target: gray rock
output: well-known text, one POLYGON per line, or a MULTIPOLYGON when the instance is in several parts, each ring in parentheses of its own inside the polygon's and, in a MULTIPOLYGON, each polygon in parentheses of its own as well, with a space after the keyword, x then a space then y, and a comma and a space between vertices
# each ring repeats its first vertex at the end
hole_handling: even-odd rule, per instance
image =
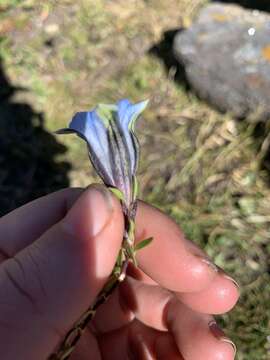
POLYGON ((270 118, 270 15, 256 10, 247 10, 235 5, 228 5, 216 3, 207 6, 201 12, 196 22, 188 30, 179 31, 174 40, 174 52, 177 59, 185 68, 187 79, 200 97, 208 101, 222 111, 228 111, 239 117, 244 117, 252 114, 261 119, 270 118))

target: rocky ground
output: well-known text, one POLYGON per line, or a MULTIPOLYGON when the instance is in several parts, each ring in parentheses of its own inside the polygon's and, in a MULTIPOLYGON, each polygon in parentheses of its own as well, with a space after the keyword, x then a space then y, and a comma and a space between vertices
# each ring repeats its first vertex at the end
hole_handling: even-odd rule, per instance
POLYGON ((270 318, 269 311, 270 216, 269 161, 269 125, 249 118, 239 122, 230 116, 218 113, 196 97, 187 84, 183 70, 177 63, 171 50, 176 29, 190 24, 192 19, 206 2, 202 0, 144 0, 116 0, 112 2, 102 0, 54 1, 40 2, 36 0, 1 0, 0 8, 0 205, 2 214, 30 199, 65 186, 85 186, 94 179, 83 143, 73 136, 57 137, 51 132, 66 125, 74 112, 91 108, 98 102, 112 102, 124 96, 134 101, 150 98, 150 105, 137 127, 142 147, 140 173, 141 197, 161 208, 176 219, 188 236, 202 246, 216 262, 238 280, 242 288, 241 300, 235 310, 219 320, 238 346, 238 359, 253 360, 268 359, 270 350, 269 333, 270 318))

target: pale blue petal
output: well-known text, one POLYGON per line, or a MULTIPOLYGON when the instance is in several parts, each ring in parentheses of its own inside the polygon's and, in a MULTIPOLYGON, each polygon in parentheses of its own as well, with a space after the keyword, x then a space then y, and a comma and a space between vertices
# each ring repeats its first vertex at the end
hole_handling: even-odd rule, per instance
POLYGON ((88 143, 89 155, 92 163, 97 172, 102 178, 106 185, 110 185, 120 189, 125 196, 125 201, 127 210, 133 201, 133 184, 138 162, 138 154, 139 148, 138 141, 134 133, 134 125, 136 120, 147 105, 147 100, 133 105, 129 100, 123 99, 115 105, 108 105, 100 104, 94 110, 87 112, 80 112, 76 114, 71 121, 68 129, 62 129, 57 133, 66 133, 75 132, 88 143))
POLYGON ((88 143, 90 157, 97 171, 101 176, 104 179, 105 183, 109 183, 111 185, 115 185, 113 179, 113 172, 111 167, 110 158, 110 150, 108 141, 107 130, 102 121, 97 115, 95 110, 88 112, 80 112, 76 113, 71 122, 69 126, 69 129, 73 130, 88 143))
POLYGON ((131 126, 132 122, 141 114, 146 107, 148 103, 148 101, 143 101, 136 104, 132 104, 128 99, 122 99, 117 103, 118 109, 118 116, 120 124, 124 126, 131 126))
POLYGON ((118 108, 118 125, 122 132, 127 145, 128 152, 130 160, 131 172, 134 176, 136 171, 138 163, 138 142, 136 137, 134 133, 133 134, 135 119, 140 115, 147 105, 148 101, 143 101, 136 104, 132 104, 128 99, 124 99, 117 102, 118 108))

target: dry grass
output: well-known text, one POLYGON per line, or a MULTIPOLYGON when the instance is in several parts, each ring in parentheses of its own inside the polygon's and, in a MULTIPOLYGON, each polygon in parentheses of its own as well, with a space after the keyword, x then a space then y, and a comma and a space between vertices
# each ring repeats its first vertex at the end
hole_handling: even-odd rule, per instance
MULTIPOLYGON (((32 176, 36 181, 36 191, 28 194, 28 198, 56 189, 67 180, 71 186, 86 186, 94 177, 90 170, 84 146, 75 137, 51 138, 50 131, 65 125, 74 111, 91 108, 96 102, 114 101, 121 97, 128 97, 135 101, 150 97, 151 103, 138 127, 142 148, 141 164, 139 177, 143 198, 163 209, 177 220, 188 237, 204 248, 215 261, 238 280, 242 289, 241 300, 235 310, 221 320, 238 346, 238 360, 261 360, 269 358, 269 327, 270 323, 269 294, 270 235, 269 144, 269 127, 250 120, 238 122, 229 115, 221 115, 187 91, 181 72, 170 57, 170 46, 168 37, 162 38, 165 32, 189 23, 192 17, 206 1, 199 0, 147 1, 91 1, 81 0, 75 3, 67 0, 59 2, 48 2, 44 5, 35 0, 18 2, 5 0, 0 20, 5 20, 5 27, 0 27, 2 38, 0 50, 4 63, 3 71, 9 78, 9 84, 25 86, 28 92, 15 91, 8 99, 8 103, 27 104, 31 107, 31 129, 42 131, 40 138, 61 144, 63 148, 50 153, 51 145, 45 150, 41 148, 53 166, 47 164, 39 177, 32 176), (42 125, 37 125, 34 114, 41 111, 44 118, 42 125), (67 161, 73 167, 56 174, 56 170, 67 161), (43 182, 44 175, 58 181, 43 182)), ((34 175, 44 164, 44 159, 37 162, 34 147, 27 165, 34 175)), ((1 196, 7 194, 6 186, 0 176, 1 196)), ((12 190, 14 195, 22 185, 15 181, 12 190)), ((15 153, 15 159, 20 166, 21 156, 15 153)), ((0 157, 9 159, 8 150, 0 157)), ((18 148, 25 155, 25 145, 18 148)))

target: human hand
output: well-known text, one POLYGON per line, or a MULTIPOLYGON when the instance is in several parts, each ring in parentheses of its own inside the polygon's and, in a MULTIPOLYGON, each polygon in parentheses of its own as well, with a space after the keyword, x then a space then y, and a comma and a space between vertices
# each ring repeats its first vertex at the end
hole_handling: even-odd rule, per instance
MULTIPOLYGON (((84 191, 80 189, 66 189, 36 200, 14 211, 0 219, 0 339, 1 358, 5 360, 44 360, 56 350, 66 333, 89 306, 105 283, 114 265, 123 237, 123 218, 120 204, 107 189, 101 186, 91 186, 84 191)), ((217 327, 211 314, 220 314, 232 309, 238 298, 238 289, 229 277, 210 263, 204 253, 184 237, 175 223, 159 211, 140 201, 136 221, 136 241, 153 236, 153 242, 137 254, 139 269, 129 266, 127 279, 121 284, 107 302, 99 308, 95 317, 86 330, 70 360, 103 359, 142 359, 229 360, 234 358, 234 348, 217 327)))

